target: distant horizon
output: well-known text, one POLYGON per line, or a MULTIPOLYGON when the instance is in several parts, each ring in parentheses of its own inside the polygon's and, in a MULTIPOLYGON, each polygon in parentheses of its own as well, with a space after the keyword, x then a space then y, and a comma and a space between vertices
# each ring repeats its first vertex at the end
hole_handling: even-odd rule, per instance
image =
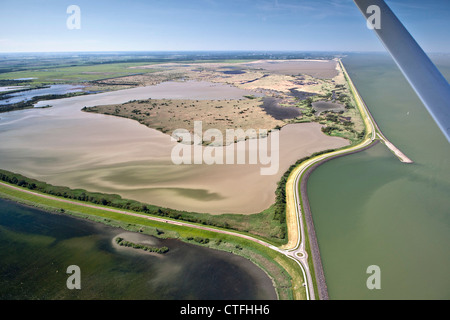
MULTIPOLYGON (((337 54, 360 53, 365 53, 384 54, 389 55, 388 51, 378 50, 366 50, 368 51, 360 50, 349 51, 333 50, 237 50, 232 49, 228 50, 135 50, 113 51, 115 50, 107 51, 41 51, 5 52, 0 52, 0 55, 29 54, 102 54, 115 53, 119 54, 132 53, 152 53, 156 54, 171 53, 268 53, 266 54, 275 53, 314 53, 321 54, 319 53, 337 54)), ((431 51, 426 53, 431 55, 438 54, 450 54, 450 51, 431 51)))
MULTIPOLYGON (((117 0, 78 1, 58 0, 16 0, 3 2, 0 14, 0 28, 5 31, 0 35, 0 53, 112 52, 189 52, 208 51, 273 52, 277 51, 302 52, 383 52, 383 47, 373 31, 367 28, 365 20, 352 0, 256 0, 252 1, 232 0, 225 1, 211 0, 194 0, 188 1, 176 0, 154 1, 136 0, 129 2, 117 0), (79 19, 74 18, 73 4, 79 9, 79 19), (70 24, 79 20, 79 24, 70 24)), ((385 0, 407 28, 425 52, 450 52, 450 43, 447 30, 450 30, 450 2, 446 0, 430 0, 425 3, 419 0, 385 0)))

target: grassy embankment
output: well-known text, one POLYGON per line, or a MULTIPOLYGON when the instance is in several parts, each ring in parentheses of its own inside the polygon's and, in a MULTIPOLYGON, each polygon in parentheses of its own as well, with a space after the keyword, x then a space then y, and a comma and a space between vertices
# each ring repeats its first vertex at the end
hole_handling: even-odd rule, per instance
MULTIPOLYGON (((0 170, 0 180, 21 187, 51 195, 61 197, 86 203, 106 206, 119 209, 130 210, 141 213, 188 222, 196 223, 200 225, 217 227, 244 233, 248 233, 257 238, 275 245, 281 245, 285 243, 286 226, 283 219, 283 215, 277 210, 277 204, 274 205, 260 213, 248 215, 234 214, 211 215, 209 214, 183 211, 160 207, 133 200, 123 199, 120 195, 91 192, 81 189, 73 189, 66 187, 53 185, 4 170, 0 170)), ((282 188, 281 184, 278 188, 282 188)))

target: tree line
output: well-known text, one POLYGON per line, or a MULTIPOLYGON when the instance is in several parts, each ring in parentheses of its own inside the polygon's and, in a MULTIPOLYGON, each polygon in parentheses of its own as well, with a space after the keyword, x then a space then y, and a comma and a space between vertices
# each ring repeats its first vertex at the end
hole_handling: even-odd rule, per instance
POLYGON ((195 223, 234 230, 241 230, 233 226, 226 222, 216 221, 207 217, 203 217, 197 213, 178 210, 160 207, 153 205, 142 203, 136 200, 124 199, 119 195, 115 194, 107 194, 96 192, 90 192, 83 189, 72 189, 68 187, 60 186, 56 186, 37 180, 26 177, 22 175, 4 170, 0 170, 0 180, 8 183, 32 190, 59 197, 91 203, 121 209, 164 217, 172 219, 195 223))

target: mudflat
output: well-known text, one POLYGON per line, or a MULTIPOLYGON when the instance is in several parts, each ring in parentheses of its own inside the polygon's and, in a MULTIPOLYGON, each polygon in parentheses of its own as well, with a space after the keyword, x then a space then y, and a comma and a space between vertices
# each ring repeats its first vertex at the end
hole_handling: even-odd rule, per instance
POLYGON ((124 197, 161 206, 190 211, 217 213, 257 213, 267 208, 274 202, 276 185, 281 176, 290 165, 300 158, 321 150, 349 145, 346 139, 327 136, 320 131, 321 125, 314 123, 291 124, 283 127, 280 132, 279 170, 277 174, 264 176, 260 174, 260 168, 266 166, 245 164, 241 165, 174 165, 171 160, 171 152, 176 143, 170 136, 129 119, 82 112, 82 107, 125 102, 135 99, 163 98, 197 99, 201 93, 207 99, 220 99, 233 98, 222 93, 206 96, 204 90, 191 89, 171 91, 176 97, 167 92, 161 93, 161 87, 151 86, 50 101, 54 108, 44 109, 31 109, 2 115, 0 122, 0 156, 2 168, 54 184, 102 192, 119 194, 124 197))

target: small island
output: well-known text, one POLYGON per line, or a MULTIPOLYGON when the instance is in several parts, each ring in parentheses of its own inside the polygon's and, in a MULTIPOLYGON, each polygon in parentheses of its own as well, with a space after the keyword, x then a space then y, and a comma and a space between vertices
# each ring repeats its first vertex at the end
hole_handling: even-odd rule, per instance
POLYGON ((136 249, 143 250, 147 252, 151 252, 160 254, 164 254, 168 252, 169 248, 165 246, 158 248, 160 247, 154 247, 135 243, 128 241, 121 237, 116 237, 115 241, 119 246, 130 247, 136 249))

